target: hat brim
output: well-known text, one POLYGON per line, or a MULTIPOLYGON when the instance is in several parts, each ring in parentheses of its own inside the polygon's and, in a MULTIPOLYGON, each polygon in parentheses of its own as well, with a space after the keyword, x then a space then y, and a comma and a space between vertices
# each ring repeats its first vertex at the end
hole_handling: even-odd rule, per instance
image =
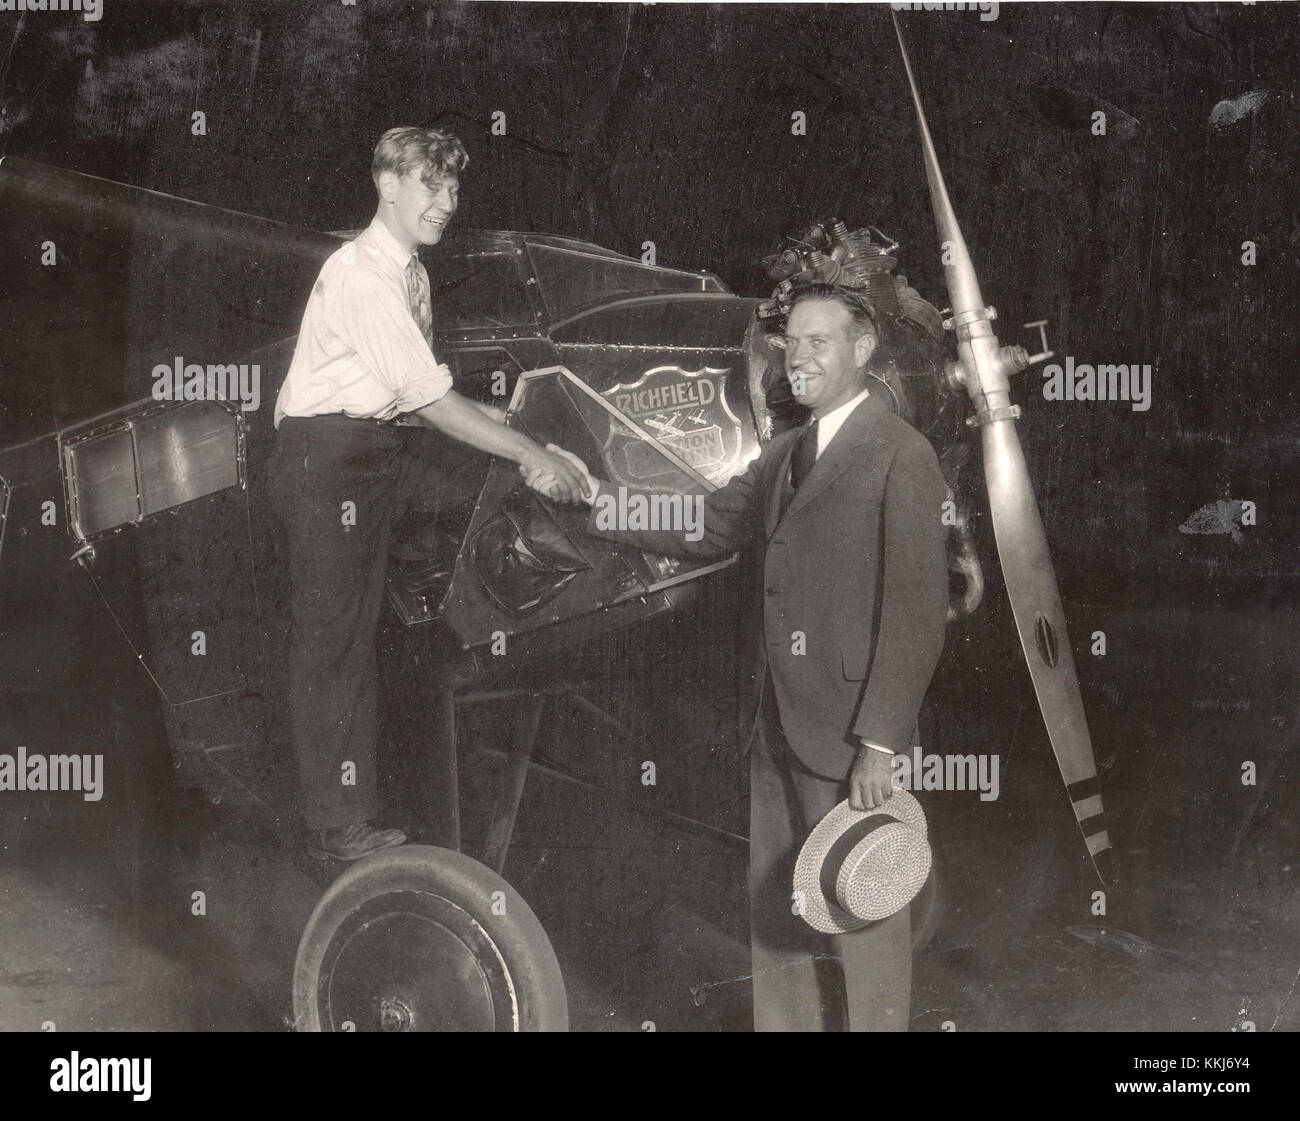
POLYGON ((793 875, 795 898, 801 902, 800 914, 811 927, 825 934, 847 933, 883 919, 907 906, 923 886, 931 865, 925 817, 918 803, 908 791, 895 791, 884 805, 868 811, 853 810, 846 799, 833 808, 815 827, 800 850, 793 875), (852 912, 826 896, 821 885, 821 868, 831 849, 849 828, 867 818, 882 815, 895 819, 878 827, 855 845, 844 862, 837 879, 837 894, 851 901, 852 912), (885 864, 891 871, 885 876, 862 877, 863 864, 885 864))

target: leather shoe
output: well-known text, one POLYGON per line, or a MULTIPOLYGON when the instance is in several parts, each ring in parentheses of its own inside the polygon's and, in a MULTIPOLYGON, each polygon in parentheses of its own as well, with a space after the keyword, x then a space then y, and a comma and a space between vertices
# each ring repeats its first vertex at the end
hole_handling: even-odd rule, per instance
POLYGON ((319 831, 308 851, 313 857, 323 860, 334 859, 346 861, 353 861, 374 852, 406 843, 406 835, 398 829, 379 829, 366 822, 360 822, 319 831))

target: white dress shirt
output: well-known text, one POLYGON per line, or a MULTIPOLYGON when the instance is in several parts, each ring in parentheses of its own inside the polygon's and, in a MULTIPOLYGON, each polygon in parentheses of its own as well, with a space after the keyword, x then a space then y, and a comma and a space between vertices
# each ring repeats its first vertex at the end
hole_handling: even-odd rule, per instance
POLYGON ((817 458, 821 455, 852 412, 865 399, 870 396, 870 388, 864 388, 861 392, 849 401, 818 419, 817 446, 817 458))
POLYGON ((407 253, 377 217, 355 240, 342 246, 325 262, 308 300, 290 369, 278 395, 275 412, 276 428, 284 416, 304 417, 333 413, 386 421, 436 402, 453 386, 450 371, 434 357, 410 310, 405 270, 414 253, 407 253))

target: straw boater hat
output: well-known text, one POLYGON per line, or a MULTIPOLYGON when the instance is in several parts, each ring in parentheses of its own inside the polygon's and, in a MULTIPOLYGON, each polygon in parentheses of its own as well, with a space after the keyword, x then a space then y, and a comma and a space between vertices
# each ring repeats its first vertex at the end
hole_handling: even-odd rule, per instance
POLYGON ((802 918, 818 931, 835 934, 852 931, 893 914, 909 904, 924 885, 932 864, 924 814, 914 797, 906 790, 896 790, 881 806, 869 811, 852 810, 847 800, 836 805, 813 830, 798 855, 794 873, 794 893, 803 900, 802 918))

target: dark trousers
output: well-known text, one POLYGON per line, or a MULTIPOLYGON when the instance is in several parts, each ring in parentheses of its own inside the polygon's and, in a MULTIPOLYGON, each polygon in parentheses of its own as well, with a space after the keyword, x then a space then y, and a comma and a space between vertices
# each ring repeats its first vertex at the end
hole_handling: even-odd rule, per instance
POLYGON ((844 1026, 853 1031, 907 1031, 910 1017, 911 949, 909 908, 849 934, 830 936, 816 933, 793 909, 793 870, 798 851, 816 823, 847 795, 847 780, 826 779, 811 772, 794 755, 782 734, 769 680, 765 692, 765 703, 751 751, 751 851, 750 862, 751 936, 755 1031, 820 1031, 844 1026), (838 964, 843 976, 843 1011, 828 971, 838 964))
POLYGON ((451 444, 422 429, 402 428, 336 415, 282 419, 272 466, 272 504, 284 530, 290 576, 290 630, 288 664, 289 716, 306 824, 314 831, 369 820, 377 814, 376 761, 378 691, 376 635, 383 596, 389 543, 394 523, 418 494, 421 507, 433 507, 448 453, 463 460, 479 456, 465 445, 451 444))

